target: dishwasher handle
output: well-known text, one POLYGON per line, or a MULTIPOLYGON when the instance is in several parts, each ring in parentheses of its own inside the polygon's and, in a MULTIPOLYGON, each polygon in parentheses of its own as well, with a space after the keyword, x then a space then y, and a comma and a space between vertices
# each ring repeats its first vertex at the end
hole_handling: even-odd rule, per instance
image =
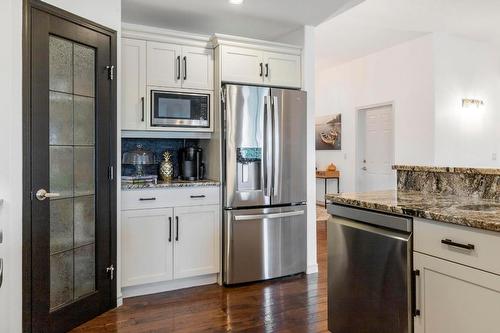
POLYGON ((234 216, 234 220, 237 221, 243 221, 259 219, 275 219, 279 218, 297 216, 302 215, 305 213, 303 209, 299 211, 294 211, 278 213, 259 214, 247 215, 240 215, 234 216))

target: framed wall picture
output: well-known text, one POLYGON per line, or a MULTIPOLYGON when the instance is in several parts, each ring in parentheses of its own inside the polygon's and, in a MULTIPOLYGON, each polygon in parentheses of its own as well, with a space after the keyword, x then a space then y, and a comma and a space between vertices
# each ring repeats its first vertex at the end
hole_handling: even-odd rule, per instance
POLYGON ((315 130, 315 134, 316 150, 341 150, 341 113, 333 115, 321 116, 316 118, 315 130))

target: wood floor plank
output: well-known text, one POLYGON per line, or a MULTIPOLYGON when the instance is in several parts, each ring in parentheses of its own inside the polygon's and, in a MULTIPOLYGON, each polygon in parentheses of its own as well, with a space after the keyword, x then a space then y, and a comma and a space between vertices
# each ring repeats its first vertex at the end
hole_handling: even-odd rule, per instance
POLYGON ((289 333, 312 332, 327 332, 327 293, 326 270, 327 251, 326 238, 326 221, 320 221, 317 225, 318 255, 319 273, 307 275, 303 274, 290 277, 235 287, 221 287, 217 284, 125 299, 123 306, 105 313, 73 330, 76 333, 87 332, 104 333, 111 332, 130 333, 153 332, 173 332, 177 333, 194 332, 270 332, 289 333))

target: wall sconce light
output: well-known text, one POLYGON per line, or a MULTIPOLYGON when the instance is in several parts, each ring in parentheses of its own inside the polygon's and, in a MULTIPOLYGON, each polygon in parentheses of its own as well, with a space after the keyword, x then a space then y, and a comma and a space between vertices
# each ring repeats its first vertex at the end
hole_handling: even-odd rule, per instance
POLYGON ((474 106, 477 108, 478 108, 484 105, 484 101, 483 100, 475 99, 462 99, 462 107, 465 108, 470 108, 474 106))

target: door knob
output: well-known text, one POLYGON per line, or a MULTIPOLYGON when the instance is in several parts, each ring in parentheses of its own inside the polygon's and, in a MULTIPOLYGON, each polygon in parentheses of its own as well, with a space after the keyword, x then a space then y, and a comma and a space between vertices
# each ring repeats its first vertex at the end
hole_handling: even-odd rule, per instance
POLYGON ((361 168, 363 171, 367 171, 367 167, 363 167, 361 168))
POLYGON ((50 193, 48 192, 44 189, 39 189, 36 193, 36 198, 40 201, 42 201, 46 199, 47 198, 59 197, 61 195, 58 193, 50 193))

